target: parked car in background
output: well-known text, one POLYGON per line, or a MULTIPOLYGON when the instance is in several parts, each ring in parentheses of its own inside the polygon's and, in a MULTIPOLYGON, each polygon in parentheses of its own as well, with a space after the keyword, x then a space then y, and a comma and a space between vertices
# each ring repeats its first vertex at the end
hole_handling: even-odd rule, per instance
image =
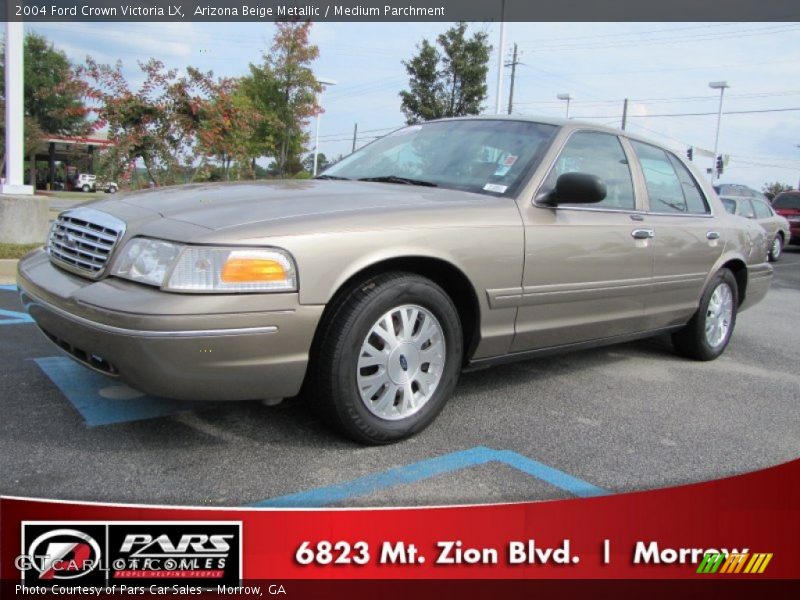
POLYGON ((796 190, 779 193, 772 202, 772 206, 776 213, 786 218, 789 222, 791 233, 790 244, 800 244, 800 191, 796 190))
POLYGON ((740 184, 723 183, 721 184, 715 184, 713 187, 719 196, 753 198, 762 200, 769 203, 769 198, 764 194, 748 186, 740 184))
POLYGON ((774 262, 780 259, 784 245, 791 239, 790 224, 786 218, 776 213, 767 201, 756 198, 720 196, 721 201, 729 213, 755 220, 768 232, 770 242, 769 259, 774 262))
MULTIPOLYGON (((437 417, 455 388, 461 370, 669 333, 678 352, 695 360, 715 360, 728 346, 739 312, 765 298, 774 271, 767 261, 767 232, 755 222, 729 215, 703 176, 669 150, 630 133, 574 121, 495 116, 440 120, 404 127, 354 152, 313 180, 246 182, 169 187, 102 200, 63 212, 54 223, 45 247, 19 260, 18 281, 22 302, 46 336, 77 361, 153 395, 194 400, 274 399, 295 396, 301 389, 328 422, 361 443, 388 443, 419 433, 437 417)), ((640 390, 643 403, 651 398, 647 387, 640 390)))
POLYGON ((94 192, 100 189, 107 193, 115 194, 119 189, 118 183, 111 181, 98 181, 96 175, 91 174, 81 173, 76 176, 73 182, 73 188, 86 193, 90 192, 94 192))
POLYGON ((74 190, 79 190, 86 193, 95 191, 96 187, 96 176, 91 174, 82 173, 75 176, 73 184, 74 190))

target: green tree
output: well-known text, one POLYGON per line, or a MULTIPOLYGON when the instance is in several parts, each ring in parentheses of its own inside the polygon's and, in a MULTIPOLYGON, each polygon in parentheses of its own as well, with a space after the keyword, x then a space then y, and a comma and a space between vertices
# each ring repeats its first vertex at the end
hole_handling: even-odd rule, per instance
MULTIPOLYGON (((317 158, 317 172, 319 173, 325 169, 330 164, 327 158, 324 153, 318 153, 317 158)), ((305 170, 309 173, 313 173, 314 156, 312 152, 305 157, 302 163, 305 170)))
POLYGON ((784 191, 788 191, 793 189, 792 186, 778 182, 774 182, 772 183, 765 183, 762 188, 762 191, 767 197, 770 200, 774 199, 777 195, 784 191))
POLYGON ((410 60, 402 62, 409 76, 409 90, 400 91, 402 109, 409 124, 439 118, 478 114, 487 96, 488 88, 486 82, 489 57, 492 48, 488 43, 488 32, 477 32, 467 39, 467 23, 460 22, 438 36, 436 41, 438 48, 424 38, 418 47, 419 53, 410 60))
POLYGON ((255 107, 263 112, 265 130, 254 132, 263 134, 261 140, 251 144, 252 149, 265 150, 270 146, 269 153, 274 157, 276 174, 280 177, 302 171, 300 156, 308 140, 305 132, 309 118, 318 114, 321 110, 315 99, 322 88, 312 72, 311 65, 319 54, 318 48, 309 42, 311 22, 278 22, 270 54, 264 54, 264 63, 259 66, 250 65, 251 72, 243 86, 255 107))

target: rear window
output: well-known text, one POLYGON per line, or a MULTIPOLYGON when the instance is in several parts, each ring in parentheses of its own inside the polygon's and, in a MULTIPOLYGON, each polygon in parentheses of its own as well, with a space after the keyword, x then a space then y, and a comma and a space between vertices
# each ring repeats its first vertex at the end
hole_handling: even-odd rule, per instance
POLYGON ((800 210, 800 194, 794 194, 782 193, 776 197, 773 203, 773 207, 776 209, 791 209, 800 210))

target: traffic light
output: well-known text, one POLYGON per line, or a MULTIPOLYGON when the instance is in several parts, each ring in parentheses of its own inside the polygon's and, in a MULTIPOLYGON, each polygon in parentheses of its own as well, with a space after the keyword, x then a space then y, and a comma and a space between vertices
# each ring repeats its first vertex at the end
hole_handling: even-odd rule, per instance
POLYGON ((717 174, 720 175, 723 173, 723 159, 722 155, 718 155, 716 159, 716 166, 717 174))
POLYGON ((686 155, 689 161, 692 161, 693 159, 693 147, 689 147, 686 152, 686 155))

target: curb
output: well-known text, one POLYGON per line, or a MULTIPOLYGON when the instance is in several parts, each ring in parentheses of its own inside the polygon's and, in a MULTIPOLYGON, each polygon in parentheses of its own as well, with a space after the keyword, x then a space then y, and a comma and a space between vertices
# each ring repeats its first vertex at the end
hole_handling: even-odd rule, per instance
POLYGON ((0 259, 0 284, 12 284, 16 282, 16 275, 18 259, 0 259))

